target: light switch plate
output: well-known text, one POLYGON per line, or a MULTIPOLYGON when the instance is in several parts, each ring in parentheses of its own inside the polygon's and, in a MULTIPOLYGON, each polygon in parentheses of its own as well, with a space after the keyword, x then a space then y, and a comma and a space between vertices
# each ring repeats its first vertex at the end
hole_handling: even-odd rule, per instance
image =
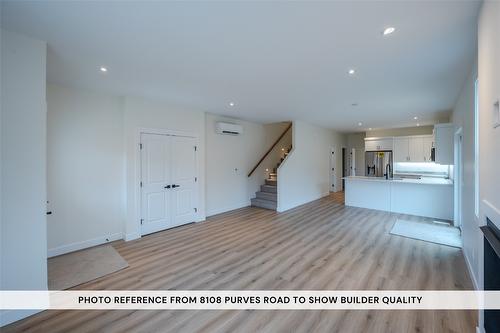
POLYGON ((493 127, 496 128, 500 126, 500 99, 498 99, 494 102, 493 107, 493 127))

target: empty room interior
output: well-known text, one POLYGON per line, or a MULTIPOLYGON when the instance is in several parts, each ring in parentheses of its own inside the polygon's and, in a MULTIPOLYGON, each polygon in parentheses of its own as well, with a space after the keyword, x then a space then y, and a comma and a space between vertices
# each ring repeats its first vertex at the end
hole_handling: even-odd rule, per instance
MULTIPOLYGON (((40 291, 49 296, 68 291, 207 292, 265 292, 418 291, 500 291, 500 1, 188 1, 0 1, 1 46, 0 190, 0 292, 40 291)), ((0 332, 465 332, 500 333, 500 308, 453 307, 431 308, 357 308, 357 303, 341 309, 322 307, 287 308, 286 296, 264 309, 255 304, 231 308, 153 308, 101 309, 4 306, 0 310, 0 332)))

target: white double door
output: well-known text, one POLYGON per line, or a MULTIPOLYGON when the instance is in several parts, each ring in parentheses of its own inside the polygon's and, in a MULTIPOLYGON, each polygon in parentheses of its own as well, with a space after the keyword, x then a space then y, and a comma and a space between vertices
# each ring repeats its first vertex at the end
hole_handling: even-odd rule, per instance
POLYGON ((195 221, 197 214, 197 196, 196 159, 196 142, 194 138, 188 137, 142 133, 141 138, 141 232, 144 235, 195 221))

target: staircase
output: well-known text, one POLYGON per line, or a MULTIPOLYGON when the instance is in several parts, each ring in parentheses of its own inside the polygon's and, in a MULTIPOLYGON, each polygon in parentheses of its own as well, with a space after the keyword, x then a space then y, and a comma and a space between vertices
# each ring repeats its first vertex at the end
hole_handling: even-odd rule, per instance
POLYGON ((269 174, 269 178, 265 180, 265 184, 261 186, 260 191, 256 192, 256 198, 251 198, 251 206, 258 207, 266 209, 275 210, 277 209, 277 170, 280 165, 288 155, 291 147, 285 151, 283 156, 277 165, 273 170, 273 172, 269 174))
POLYGON ((251 206, 258 207, 272 210, 276 210, 277 206, 277 180, 273 179, 266 179, 264 185, 261 185, 261 190, 258 192, 256 192, 256 198, 251 198, 251 206))

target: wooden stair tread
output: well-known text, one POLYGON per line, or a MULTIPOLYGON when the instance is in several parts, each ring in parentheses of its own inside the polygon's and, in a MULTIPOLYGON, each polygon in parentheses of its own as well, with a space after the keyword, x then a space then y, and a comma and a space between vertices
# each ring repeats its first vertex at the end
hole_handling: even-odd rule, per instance
POLYGON ((266 185, 270 185, 277 186, 277 180, 274 180, 266 179, 265 182, 266 185))

